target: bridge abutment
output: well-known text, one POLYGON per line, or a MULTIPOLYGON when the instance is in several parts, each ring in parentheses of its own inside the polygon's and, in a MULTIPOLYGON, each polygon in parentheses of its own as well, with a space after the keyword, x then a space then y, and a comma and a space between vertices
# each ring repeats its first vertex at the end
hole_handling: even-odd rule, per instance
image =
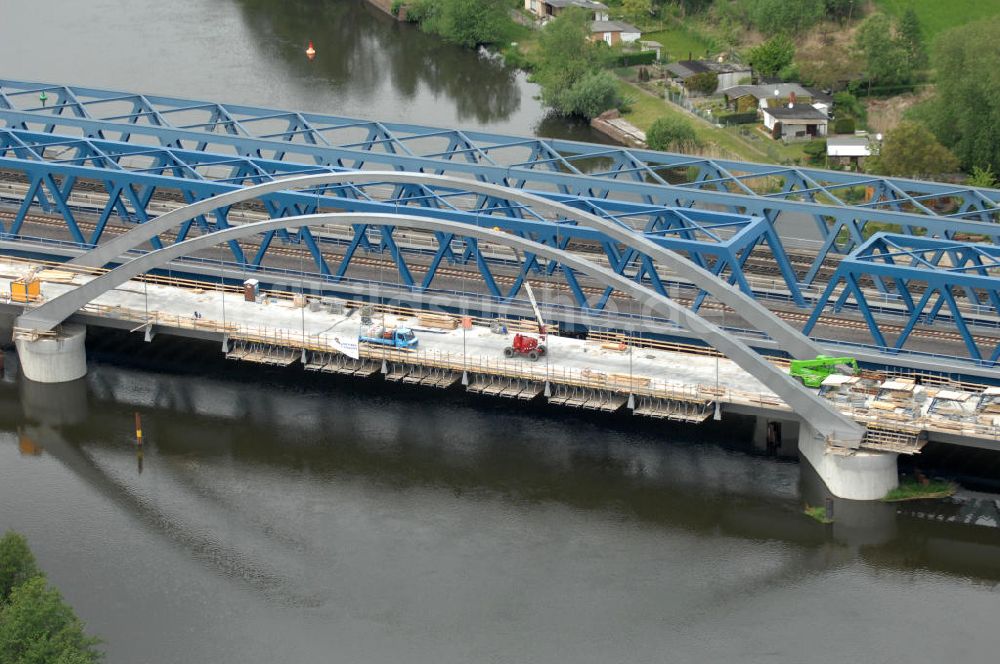
POLYGON ((829 453, 824 438, 804 421, 799 428, 798 445, 801 455, 810 463, 829 490, 835 497, 853 500, 878 500, 898 486, 897 454, 893 453, 863 450, 859 450, 849 455, 829 453))
POLYGON ((33 338, 15 333, 14 338, 22 373, 30 380, 41 383, 64 383, 79 379, 86 375, 86 352, 85 348, 86 326, 74 324, 64 324, 52 336, 40 336, 33 338))

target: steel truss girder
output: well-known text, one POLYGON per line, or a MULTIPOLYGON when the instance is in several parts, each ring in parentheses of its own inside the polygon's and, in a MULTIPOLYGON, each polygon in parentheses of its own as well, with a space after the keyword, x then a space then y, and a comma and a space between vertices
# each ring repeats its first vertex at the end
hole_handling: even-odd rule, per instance
MULTIPOLYGON (((24 173, 31 184, 9 232, 17 235, 32 202, 36 201, 46 212, 61 211, 69 224, 74 220, 67 200, 73 186, 67 187, 55 206, 49 197, 36 195, 35 182, 56 175, 72 185, 80 178, 102 181, 109 199, 87 244, 98 244, 111 214, 131 220, 125 204, 133 210, 137 222, 144 223, 150 216, 146 209, 157 189, 180 191, 187 203, 241 188, 230 179, 207 180, 197 172, 196 165, 208 162, 218 169, 221 160, 212 155, 179 150, 140 148, 107 141, 62 138, 52 135, 0 130, 0 151, 34 156, 26 160, 0 158, 0 166, 24 173), (136 154, 159 165, 137 171, 124 168, 119 161, 136 154), (55 162, 45 159, 48 150, 78 150, 80 154, 55 162), (90 165, 95 154, 102 162, 112 161, 117 167, 108 169, 90 165)), ((805 306, 789 260, 772 225, 767 220, 699 210, 682 210, 618 201, 600 201, 548 194, 541 194, 581 210, 611 219, 624 226, 632 219, 647 219, 644 235, 661 246, 686 254, 697 264, 707 267, 749 295, 753 293, 742 266, 757 246, 765 246, 781 269, 790 301, 805 306)), ((528 206, 478 196, 482 203, 465 212, 451 203, 466 192, 397 186, 393 191, 400 196, 386 201, 375 200, 360 186, 321 187, 323 193, 274 194, 261 199, 271 217, 314 212, 321 207, 357 211, 393 211, 416 205, 428 208, 430 214, 477 223, 488 223, 530 238, 561 238, 563 245, 570 240, 585 240, 602 245, 609 259, 624 275, 641 263, 641 257, 633 251, 623 259, 603 234, 565 221, 554 221, 534 213, 528 206)), ((307 228, 293 238, 282 229, 283 240, 306 243, 320 272, 331 273, 307 228)), ((273 238, 267 237, 254 257, 245 257, 237 243, 230 245, 235 261, 253 266, 261 263, 273 238)), ((228 207, 214 210, 214 223, 201 216, 195 221, 202 232, 227 226, 228 207)), ((263 160, 247 160, 248 166, 226 159, 225 168, 253 169, 263 174, 277 164, 263 160)), ((656 269, 639 270, 637 278, 650 280, 656 289, 666 292, 656 269)), ((465 264, 478 258, 475 250, 446 256, 450 262, 465 264)), ((357 249, 372 250, 362 234, 349 246, 349 256, 357 249)), ((581 306, 589 306, 578 285, 568 278, 570 288, 581 306)), ((388 248, 405 281, 409 278, 401 255, 388 248)), ((187 237, 193 224, 189 221, 179 230, 178 241, 187 237)), ((553 274, 558 265, 539 266, 533 256, 534 268, 553 274)), ((697 310, 706 298, 703 292, 697 295, 693 306, 697 310)), ((85 243, 78 231, 72 235, 77 242, 85 243)), ((311 171, 336 172, 325 166, 311 171)), ((610 290, 598 301, 603 308, 610 290)), ((158 237, 153 239, 154 249, 162 246, 158 237)), ((483 275, 488 287, 493 279, 483 275)))
MULTIPOLYGON (((48 112, 0 110, 0 118, 11 127, 42 126, 46 131, 75 132, 96 138, 114 135, 125 141, 135 136, 151 136, 167 147, 190 147, 246 156, 268 155, 276 161, 298 160, 292 172, 307 173, 313 164, 356 169, 366 168, 459 174, 495 184, 597 198, 635 200, 674 207, 719 206, 734 213, 764 216, 773 222, 792 213, 815 219, 825 243, 800 281, 810 285, 827 256, 847 254, 862 241, 867 224, 893 224, 908 232, 925 232, 949 239, 956 232, 993 235, 987 222, 996 218, 995 206, 1000 192, 918 181, 900 181, 921 189, 923 194, 900 198, 900 186, 882 182, 886 179, 829 171, 817 171, 853 187, 871 186, 873 201, 860 205, 837 204, 812 178, 790 174, 778 194, 749 193, 743 180, 725 187, 725 168, 713 166, 722 177, 698 175, 697 185, 671 185, 659 177, 643 176, 642 169, 616 169, 614 178, 582 173, 562 162, 566 159, 549 142, 523 138, 503 146, 531 146, 530 160, 502 166, 490 160, 462 160, 436 153, 420 156, 401 150, 377 152, 363 149, 364 144, 336 145, 281 140, 281 135, 254 136, 251 132, 204 133, 217 127, 211 123, 178 129, 155 124, 125 124, 121 116, 117 122, 72 116, 52 116, 48 112), (964 196, 959 215, 938 215, 928 203, 935 199, 964 196)), ((741 164, 754 170, 753 178, 770 177, 801 170, 805 175, 815 170, 741 164)), ((712 160, 680 155, 670 168, 678 169, 707 164, 712 160)), ((616 154, 616 149, 579 143, 570 144, 596 150, 587 156, 616 154)), ((448 130, 435 130, 419 136, 438 137, 452 133, 448 130)), ((224 107, 198 102, 189 108, 224 107)), ((338 127, 367 125, 371 122, 359 121, 338 127)), ((288 113, 276 113, 255 118, 264 119, 288 113)), ((615 159, 636 159, 631 153, 615 159)), ((176 107, 172 113, 189 107, 176 107)), ((232 121, 223 126, 236 127, 232 121)))
POLYGON ((759 196, 746 183, 765 177, 779 180, 782 186, 770 197, 815 199, 819 197, 838 207, 877 207, 893 210, 905 205, 922 214, 935 216, 933 208, 925 204, 929 200, 946 196, 960 200, 958 217, 986 219, 1000 204, 1000 192, 985 189, 802 167, 782 166, 590 144, 563 140, 515 137, 479 131, 466 131, 400 123, 389 123, 322 114, 279 110, 91 88, 0 79, 0 108, 15 109, 41 116, 57 116, 67 111, 75 116, 135 125, 147 125, 212 132, 298 144, 346 148, 372 153, 416 156, 441 162, 461 161, 479 165, 557 170, 578 175, 584 174, 576 163, 597 159, 609 160, 611 166, 589 175, 594 179, 648 181, 665 186, 665 171, 678 175, 692 167, 697 174, 684 183, 687 188, 735 191, 747 196, 759 196), (851 206, 845 199, 849 188, 865 187, 865 196, 859 205, 851 206), (34 99, 43 90, 56 96, 52 106, 38 107, 34 99), (173 118, 193 119, 197 122, 172 122, 173 118))
POLYGON ((970 330, 972 313, 961 308, 955 298, 955 291, 963 291, 967 302, 979 309, 975 315, 996 317, 1000 311, 1000 246, 885 233, 878 233, 841 261, 803 330, 808 335, 828 306, 836 313, 852 300, 863 317, 875 345, 890 351, 902 350, 917 324, 931 324, 940 319, 949 319, 962 338, 970 358, 986 366, 993 366, 1000 357, 1000 341, 991 348, 982 348, 970 330), (883 330, 884 318, 876 315, 873 304, 860 283, 863 278, 870 279, 882 291, 892 295, 905 312, 906 321, 896 338, 890 342, 883 330), (842 286, 841 292, 834 297, 837 288, 842 286))
MULTIPOLYGON (((608 219, 520 190, 445 176, 393 171, 350 171, 300 176, 252 186, 213 197, 166 213, 121 235, 75 259, 70 263, 98 268, 139 247, 148 240, 212 209, 253 200, 267 193, 341 185, 361 186, 374 183, 393 183, 399 185, 418 185, 429 188, 444 187, 458 187, 487 198, 502 198, 509 206, 515 203, 530 207, 532 211, 598 231, 625 247, 642 251, 644 269, 651 267, 652 259, 714 296, 722 303, 738 311, 743 318, 758 330, 765 332, 793 357, 813 357, 820 352, 817 345, 742 291, 730 288, 714 274, 616 221, 608 219)), ((562 270, 573 291, 579 294, 580 290, 572 271, 562 270)), ((569 239, 561 239, 557 231, 551 242, 561 251, 565 251, 569 239)), ((478 249, 478 244, 467 243, 467 253, 478 249)), ((528 251, 524 256, 534 258, 536 254, 528 251)), ((434 233, 440 242, 441 233, 434 233)))

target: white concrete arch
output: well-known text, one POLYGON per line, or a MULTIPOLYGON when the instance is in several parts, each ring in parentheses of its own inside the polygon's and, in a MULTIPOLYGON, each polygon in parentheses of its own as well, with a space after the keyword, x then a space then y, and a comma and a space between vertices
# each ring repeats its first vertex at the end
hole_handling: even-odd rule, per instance
POLYGON ((247 224, 186 240, 138 257, 73 290, 22 314, 14 324, 21 330, 50 331, 93 299, 139 275, 166 264, 175 259, 232 240, 281 228, 326 225, 347 226, 366 223, 381 223, 430 232, 440 231, 484 239, 549 258, 609 285, 648 305, 659 314, 675 322, 728 357, 770 389, 825 438, 842 446, 858 447, 865 431, 854 420, 836 409, 830 402, 804 387, 741 341, 672 300, 611 270, 565 251, 505 233, 457 222, 410 215, 337 213, 288 217, 247 224))
POLYGON ((92 267, 100 267, 139 247, 160 233, 177 227, 185 222, 218 208, 246 201, 268 193, 344 183, 380 183, 417 184, 460 189, 530 205, 533 209, 573 220, 583 226, 599 230, 609 237, 650 257, 671 269, 734 310, 754 328, 769 335, 781 349, 798 359, 812 359, 824 352, 817 344, 749 296, 673 251, 663 248, 637 232, 618 223, 518 189, 450 176, 398 171, 350 171, 291 177, 252 186, 193 203, 156 217, 72 260, 71 264, 92 267))

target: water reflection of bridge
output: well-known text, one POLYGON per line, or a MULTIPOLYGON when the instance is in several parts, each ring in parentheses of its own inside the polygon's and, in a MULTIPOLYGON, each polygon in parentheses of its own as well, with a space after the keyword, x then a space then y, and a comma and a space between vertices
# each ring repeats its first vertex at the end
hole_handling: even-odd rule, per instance
POLYGON ((658 435, 625 433, 614 421, 579 422, 545 411, 528 414, 505 413, 473 398, 441 406, 406 388, 393 395, 391 412, 381 392, 308 384, 294 387, 276 373, 269 387, 256 387, 242 370, 223 380, 208 380, 101 365, 84 380, 55 387, 10 380, 0 383, 0 429, 19 430, 112 501, 180 548, 267 593, 303 601, 308 596, 284 579, 274 559, 258 559, 215 538, 204 539, 205 520, 197 514, 224 515, 244 536, 268 538, 275 550, 296 550, 297 538, 269 516, 254 511, 254 502, 212 488, 211 467, 218 463, 245 465, 255 478, 302 471, 334 478, 363 478, 368 485, 393 490, 433 489, 515 502, 553 502, 584 510, 618 511, 653 527, 793 544, 802 554, 777 575, 801 574, 803 565, 829 564, 831 555, 846 561, 858 555, 880 565, 923 567, 985 579, 1000 579, 1000 537, 990 522, 988 499, 915 506, 835 500, 836 523, 827 530, 800 514, 802 501, 819 505, 827 494, 810 467, 720 448, 718 442, 662 444, 658 435), (121 474, 121 458, 135 453, 131 443, 132 412, 141 410, 147 438, 146 465, 155 464, 184 495, 176 502, 189 507, 181 511, 145 499, 140 481, 121 474), (187 459, 208 465, 195 472, 187 459))

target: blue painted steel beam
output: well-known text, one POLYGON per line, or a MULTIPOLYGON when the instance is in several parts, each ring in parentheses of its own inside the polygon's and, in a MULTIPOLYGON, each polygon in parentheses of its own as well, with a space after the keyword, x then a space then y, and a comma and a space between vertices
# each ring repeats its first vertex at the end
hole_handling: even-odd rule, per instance
POLYGON ((892 209, 903 204, 931 217, 938 214, 922 201, 943 196, 961 199, 959 216, 970 217, 994 213, 1000 204, 1000 191, 978 188, 802 167, 778 166, 550 139, 516 137, 479 131, 460 130, 335 116, 98 89, 0 79, 0 106, 43 115, 57 115, 67 110, 75 116, 138 124, 143 123, 215 132, 221 127, 233 135, 325 146, 356 148, 447 161, 460 157, 471 163, 515 167, 554 167, 572 174, 585 174, 575 162, 598 159, 609 160, 613 167, 591 173, 593 178, 647 180, 661 185, 670 184, 660 175, 665 169, 682 176, 681 169, 696 168, 697 174, 681 184, 698 189, 734 190, 748 196, 757 196, 747 182, 764 177, 779 178, 783 184, 776 196, 784 198, 822 196, 833 205, 851 207, 845 197, 847 188, 866 187, 865 197, 857 205, 892 209), (53 105, 40 108, 35 100, 42 89, 56 96, 53 105), (180 125, 171 121, 175 115, 199 116, 197 122, 180 125), (532 156, 525 161, 521 155, 526 152, 532 156), (132 108, 123 114, 122 105, 132 108), (433 140, 437 147, 425 144, 433 140))
MULTIPOLYGON (((110 215, 123 213, 123 195, 140 223, 149 217, 146 207, 157 190, 179 191, 187 202, 240 188, 228 179, 209 181, 187 162, 188 151, 142 148, 105 141, 71 139, 61 144, 56 136, 43 134, 36 144, 31 133, 2 130, 0 134, 0 155, 4 146, 32 146, 28 154, 36 158, 23 160, 0 158, 0 167, 23 173, 29 182, 29 197, 22 203, 9 232, 18 233, 39 180, 56 176, 66 182, 77 182, 80 178, 102 183, 110 198, 100 211, 99 225, 90 239, 95 245, 110 215), (123 167, 125 157, 157 158, 161 166, 133 171, 123 167), (94 163, 93 154, 121 156, 113 170, 72 163, 94 163), (55 162, 39 160, 51 150, 77 149, 80 155, 55 162)), ((647 236, 662 246, 689 254, 699 262, 710 261, 728 267, 735 275, 734 282, 752 295, 737 254, 752 251, 754 236, 765 242, 774 234, 768 221, 704 211, 693 214, 686 210, 674 216, 669 209, 626 203, 602 201, 600 210, 612 220, 620 210, 629 215, 656 213, 657 218, 670 217, 673 229, 661 229, 647 236), (718 228, 740 228, 731 241, 720 236, 718 228), (715 228, 704 233, 696 219, 710 221, 715 228)), ((435 202, 427 214, 441 218, 500 227, 520 235, 563 247, 571 240, 587 241, 603 247, 607 239, 597 231, 539 217, 522 205, 492 206, 484 216, 484 209, 460 210, 446 201, 455 199, 455 192, 442 190, 444 196, 425 187, 422 203, 435 202), (517 216, 501 214, 517 209, 517 216)), ((315 212, 318 208, 367 212, 403 212, 414 197, 407 190, 399 200, 375 200, 366 193, 372 186, 327 187, 323 194, 290 192, 266 196, 262 201, 272 216, 315 212)), ((236 261, 253 266, 260 265, 270 246, 271 238, 265 238, 260 250, 248 260, 238 245, 230 246, 236 261)), ((474 245, 457 263, 476 262, 488 287, 496 281, 482 269, 485 261, 474 245)), ((318 272, 331 273, 310 234, 300 237, 314 257, 318 272)), ((358 246, 364 248, 365 234, 360 231, 348 245, 348 259, 336 272, 343 277, 358 246)), ((242 168, 239 160, 206 160, 206 154, 193 152, 196 162, 231 168, 242 168)), ((392 245, 387 248, 406 283, 413 281, 399 251, 392 245)), ((580 306, 591 306, 574 277, 562 272, 580 306)), ((202 219, 203 229, 227 226, 229 209, 217 210, 214 225, 202 219)), ((666 291, 654 269, 639 270, 637 279, 653 280, 656 290, 666 291)), ((629 273, 641 257, 631 255, 630 260, 616 262, 621 274, 629 273)), ((789 268, 791 278, 787 286, 791 299, 800 304, 804 303, 789 268)), ((585 200, 551 195, 589 211, 598 210, 585 200)), ((54 211, 50 197, 35 197, 42 210, 54 211)), ((265 173, 274 165, 258 159, 252 163, 265 173)), ((69 210, 69 189, 58 200, 62 209, 69 210)), ((429 284, 441 260, 436 261, 424 282, 429 284)), ((552 275, 559 266, 550 263, 544 270, 552 275)), ((391 229, 385 228, 380 237, 391 239, 391 229)), ((180 230, 179 239, 186 238, 189 226, 180 230)), ((695 307, 700 306, 704 297, 698 297, 695 307)), ((608 299, 598 298, 602 308, 608 299)), ((516 294, 520 279, 511 294, 516 294)))
MULTIPOLYGON (((948 221, 902 212, 871 211, 866 218, 855 218, 846 210, 793 201, 777 201, 780 209, 763 209, 758 212, 774 222, 780 210, 810 215, 828 237, 803 279, 804 283, 811 283, 828 252, 844 253, 863 242, 863 232, 867 223, 874 222, 900 225, 906 230, 947 237, 959 232, 983 234, 997 241, 996 226, 976 222, 948 221), (842 231, 848 235, 847 242, 837 242, 842 231)), ((274 151, 274 143, 216 135, 207 137, 201 133, 179 138, 177 130, 129 125, 128 131, 154 137, 165 145, 193 144, 206 138, 212 141, 239 141, 241 145, 221 143, 213 147, 255 155, 274 151), (243 145, 248 141, 259 145, 243 145)), ((678 198, 672 202, 679 206, 693 204, 721 205, 729 209, 743 212, 748 209, 735 203, 745 202, 747 198, 725 193, 685 192, 692 200, 678 198)), ((554 186, 560 191, 570 191, 573 187, 555 182, 570 177, 583 193, 593 193, 587 186, 594 183, 592 178, 532 171, 532 182, 544 190, 554 186)), ((511 169, 500 169, 484 175, 482 166, 456 163, 460 168, 458 173, 508 185, 511 169)), ((613 182, 618 197, 650 199, 647 191, 651 186, 644 183, 613 182)), ((69 117, 66 121, 77 131, 82 130, 91 135, 100 136, 107 133, 105 123, 69 117)), ((268 169, 273 173, 296 174, 316 171, 305 164, 286 164, 268 169)), ((416 158, 407 157, 407 163, 392 163, 391 168, 425 170, 438 166, 416 158)), ((266 174, 245 177, 247 182, 264 181, 266 174)), ((20 120, 38 119, 28 114, 17 114, 20 120)), ((324 155, 317 153, 310 158, 322 162, 324 155)), ((687 213, 693 217, 700 212, 690 207, 687 213)), ((296 145, 296 149, 321 149, 296 145)), ((19 154, 32 154, 25 147, 19 154)), ((344 159, 336 159, 335 164, 345 163, 344 159)), ((779 265, 785 270, 779 256, 779 265)), ((6 113, 0 110, 0 118, 6 113)), ((521 180, 523 186, 528 180, 521 180)))
POLYGON ((970 326, 975 319, 995 318, 1000 312, 1000 246, 885 233, 878 233, 842 261, 825 289, 803 331, 808 335, 828 306, 836 312, 853 300, 862 316, 876 346, 896 351, 903 349, 918 324, 930 324, 945 317, 959 334, 971 359, 990 365, 1000 359, 1000 338, 986 342, 972 333, 970 326), (874 314, 872 304, 861 285, 862 278, 893 285, 891 292, 908 317, 894 341, 887 340, 884 330, 885 318, 874 314), (966 293, 966 303, 977 308, 974 313, 962 308, 954 296, 956 289, 966 293), (834 291, 842 286, 841 293, 834 299, 834 291))
MULTIPOLYGON (((134 95, 141 108, 161 107, 161 114, 206 112, 213 107, 216 115, 244 118, 225 125, 232 133, 225 136, 240 141, 265 138, 273 157, 360 168, 366 165, 430 172, 455 172, 457 166, 468 166, 476 177, 512 187, 544 179, 558 191, 601 197, 639 195, 646 201, 681 206, 698 204, 724 205, 728 210, 768 216, 772 221, 789 211, 807 214, 814 219, 827 242, 802 280, 811 284, 827 254, 845 254, 861 243, 865 226, 870 222, 900 224, 906 233, 928 228, 928 224, 907 224, 905 217, 997 219, 998 191, 945 184, 858 175, 850 173, 733 162, 560 141, 548 141, 352 119, 241 106, 226 106, 169 98, 134 95), (247 126, 294 116, 306 123, 319 122, 308 135, 330 138, 329 132, 364 129, 383 137, 380 141, 340 142, 324 139, 293 143, 301 131, 264 135, 247 126), (448 150, 416 155, 404 147, 407 141, 448 139, 453 146, 468 146, 476 141, 487 143, 474 151, 485 156, 490 150, 530 149, 529 160, 476 159, 456 160, 448 150), (608 158, 615 166, 602 175, 585 174, 571 164, 574 159, 608 158), (666 169, 676 178, 688 167, 695 167, 699 174, 693 181, 672 186, 658 174, 666 169), (778 193, 758 194, 746 185, 763 182, 765 177, 782 181, 778 193), (941 199, 955 199, 958 211, 950 215, 939 214, 930 202, 941 199), (863 187, 867 197, 860 205, 849 205, 837 195, 863 187), (847 242, 837 242, 841 230, 849 230, 847 242), (372 152, 376 144, 387 152, 372 152), (577 176, 588 182, 574 182, 577 176), (650 159, 645 163, 635 155, 650 159), (310 154, 307 147, 320 151, 310 154)), ((80 96, 93 98, 73 107, 75 117, 129 95, 86 88, 71 88, 80 96)), ((31 121, 54 122, 48 109, 28 109, 26 113, 13 112, 6 120, 12 126, 31 121)), ((13 98, 38 89, 38 85, 7 82, 13 98)), ((204 149, 223 136, 197 132, 197 148, 204 149)), ((118 125, 122 136, 130 136, 136 125, 118 125)), ((113 124, 105 124, 91 136, 114 131, 113 124)), ((124 116, 96 113, 98 117, 122 120, 124 116)), ((216 125, 201 123, 196 126, 210 132, 216 125)), ((144 129, 163 129, 160 122, 144 129)), ((465 158, 473 148, 461 147, 465 158)))

